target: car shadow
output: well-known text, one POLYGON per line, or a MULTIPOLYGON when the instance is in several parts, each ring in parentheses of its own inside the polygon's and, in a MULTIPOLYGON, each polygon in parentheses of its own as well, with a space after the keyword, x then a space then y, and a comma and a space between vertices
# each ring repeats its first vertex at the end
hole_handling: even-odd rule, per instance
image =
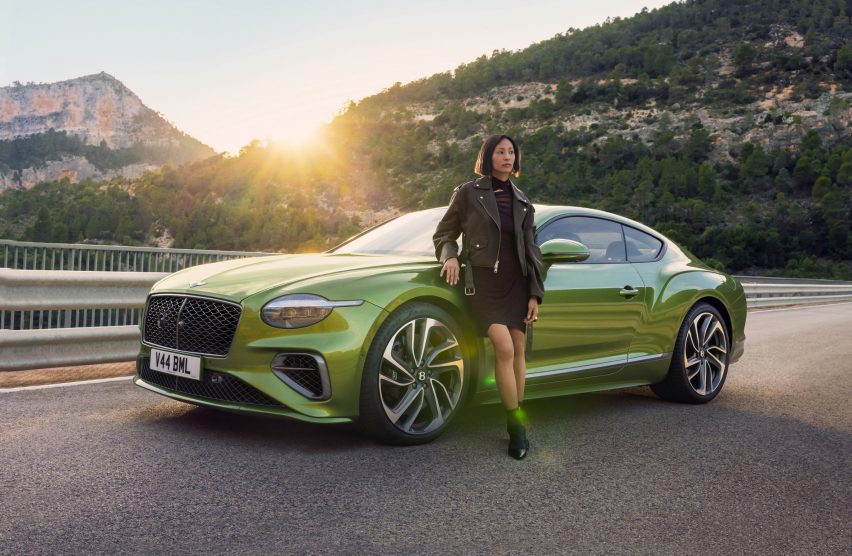
MULTIPOLYGON (((161 410, 151 408, 155 413, 136 423, 145 422, 178 437, 192 438, 193 442, 209 440, 219 442, 234 442, 250 446, 262 446, 266 449, 296 450, 301 452, 328 453, 362 450, 365 445, 372 445, 381 450, 397 450, 416 449, 378 443, 361 431, 355 423, 333 424, 315 424, 284 418, 240 414, 168 400, 161 410)), ((528 400, 524 405, 532 416, 534 427, 544 429, 552 425, 621 412, 660 401, 636 389, 528 400)), ((501 429, 505 422, 505 413, 500 404, 466 406, 457 416, 450 428, 429 446, 463 443, 478 443, 487 437, 492 445, 505 445, 505 434, 501 429)))
MULTIPOLYGON (((535 433, 556 428, 563 428, 571 424, 603 417, 641 412, 660 405, 670 405, 657 398, 647 386, 637 388, 621 389, 592 393, 558 396, 527 400, 523 404, 530 422, 530 432, 535 433)), ((506 414, 503 406, 497 403, 466 407, 458 416, 454 425, 446 434, 476 437, 488 430, 492 445, 505 447, 507 438, 505 431, 506 414)))
POLYGON ((331 452, 361 448, 365 442, 369 441, 353 423, 330 424, 317 424, 272 416, 248 415, 228 412, 200 406, 190 406, 187 411, 165 422, 176 428, 191 430, 193 434, 210 435, 222 439, 227 439, 251 444, 258 443, 267 446, 278 446, 297 447, 302 450, 313 452, 331 452))

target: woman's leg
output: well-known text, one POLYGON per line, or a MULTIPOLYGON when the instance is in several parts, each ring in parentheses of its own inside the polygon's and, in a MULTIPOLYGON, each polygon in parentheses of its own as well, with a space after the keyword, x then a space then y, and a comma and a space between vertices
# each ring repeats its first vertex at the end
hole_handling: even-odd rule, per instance
POLYGON ((513 364, 514 375, 518 402, 522 402, 524 398, 526 369, 525 358, 525 350, 526 336, 524 332, 515 328, 509 328, 514 351, 513 364))
POLYGON ((512 337, 507 326, 500 324, 490 324, 487 333, 494 347, 495 355, 495 379, 504 407, 509 410, 518 408, 518 387, 516 383, 513 361, 515 357, 512 337))
POLYGON ((497 384, 506 412, 509 441, 508 452, 511 457, 519 460, 525 458, 529 449, 529 444, 526 435, 524 412, 519 407, 520 396, 523 396, 525 368, 523 357, 523 342, 521 342, 520 365, 520 383, 517 379, 518 374, 516 344, 514 337, 516 331, 510 329, 505 325, 492 324, 488 330, 488 334, 494 346, 496 363, 495 376, 497 384))

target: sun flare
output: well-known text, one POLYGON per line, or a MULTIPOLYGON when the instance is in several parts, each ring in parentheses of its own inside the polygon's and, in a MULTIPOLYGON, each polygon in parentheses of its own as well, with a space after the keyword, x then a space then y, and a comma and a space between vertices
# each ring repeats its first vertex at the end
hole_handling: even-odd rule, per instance
POLYGON ((278 134, 272 137, 272 142, 289 147, 306 147, 314 143, 317 139, 320 123, 313 121, 294 121, 278 134))

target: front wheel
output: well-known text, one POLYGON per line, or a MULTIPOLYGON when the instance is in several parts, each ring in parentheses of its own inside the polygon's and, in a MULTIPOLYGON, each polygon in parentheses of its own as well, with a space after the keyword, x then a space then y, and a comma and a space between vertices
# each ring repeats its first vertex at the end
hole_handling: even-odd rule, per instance
POLYGON ((716 308, 706 303, 699 303, 688 312, 679 332, 669 371, 664 380, 651 386, 652 390, 663 399, 691 403, 706 403, 718 395, 726 379, 729 362, 729 334, 724 320, 716 308))
POLYGON ((378 440, 392 444, 411 445, 426 443, 438 437, 455 417, 466 394, 469 378, 460 340, 461 329, 450 314, 438 307, 423 303, 411 303, 400 308, 385 321, 374 338, 367 356, 362 378, 359 423, 366 432, 378 440))

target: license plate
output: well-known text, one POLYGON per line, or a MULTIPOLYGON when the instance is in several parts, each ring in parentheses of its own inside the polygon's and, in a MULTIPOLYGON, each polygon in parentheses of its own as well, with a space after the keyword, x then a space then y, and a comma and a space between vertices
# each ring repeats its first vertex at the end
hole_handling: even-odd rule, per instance
POLYGON ((184 377, 196 380, 200 380, 201 358, 197 357, 163 351, 155 349, 151 349, 150 368, 157 371, 184 377))

